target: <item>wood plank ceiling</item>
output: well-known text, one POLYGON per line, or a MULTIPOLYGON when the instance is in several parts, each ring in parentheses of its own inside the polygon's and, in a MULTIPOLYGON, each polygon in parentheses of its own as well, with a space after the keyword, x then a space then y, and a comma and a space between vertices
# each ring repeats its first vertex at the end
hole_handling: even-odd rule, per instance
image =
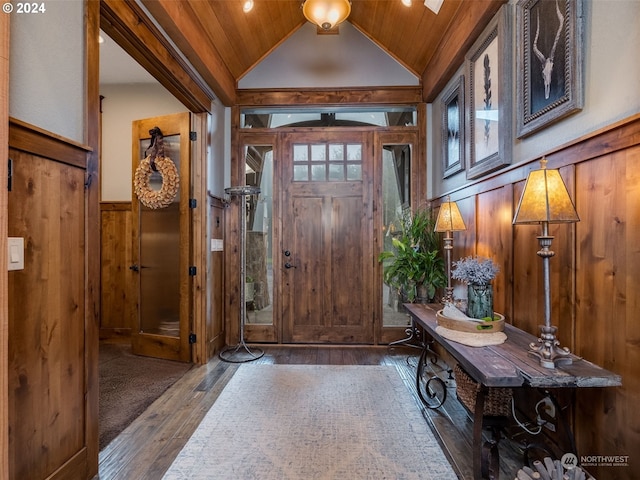
MULTIPOLYGON (((252 12, 244 13, 242 9, 243 0, 141 0, 144 5, 225 104, 232 103, 239 80, 306 22, 301 9, 301 0, 256 0, 252 12)), ((409 7, 405 7, 400 0, 352 0, 352 11, 348 21, 400 63, 421 78, 430 89, 441 87, 445 79, 440 78, 460 67, 465 51, 505 0, 445 0, 437 15, 417 0, 409 7), (437 67, 436 77, 427 79, 431 66, 437 67), (443 59, 441 48, 451 49, 443 59)))

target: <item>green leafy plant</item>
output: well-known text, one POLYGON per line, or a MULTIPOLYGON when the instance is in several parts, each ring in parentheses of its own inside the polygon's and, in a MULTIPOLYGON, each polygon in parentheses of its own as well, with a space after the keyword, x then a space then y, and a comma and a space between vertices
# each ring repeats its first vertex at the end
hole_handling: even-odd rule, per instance
POLYGON ((397 289, 401 296, 409 302, 415 302, 422 290, 426 291, 426 300, 430 301, 434 299, 437 289, 442 288, 446 285, 446 278, 444 261, 440 254, 438 237, 434 229, 435 221, 432 214, 431 209, 416 210, 412 217, 409 213, 403 217, 399 234, 392 239, 393 250, 382 252, 377 259, 384 264, 383 273, 383 280, 389 286, 397 289))

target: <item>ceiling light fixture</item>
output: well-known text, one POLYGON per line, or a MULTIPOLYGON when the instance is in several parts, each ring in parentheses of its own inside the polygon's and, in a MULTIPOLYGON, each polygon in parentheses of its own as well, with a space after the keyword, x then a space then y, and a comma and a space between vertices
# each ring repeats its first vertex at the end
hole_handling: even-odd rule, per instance
POLYGON ((348 0, 305 0, 302 5, 303 15, 311 22, 317 25, 324 30, 331 30, 348 18, 351 11, 351 2, 348 0))
POLYGON ((437 15, 444 1, 445 0, 424 0, 424 5, 431 10, 437 15))
POLYGON ((254 5, 254 0, 245 0, 243 3, 243 10, 245 13, 249 12, 253 9, 254 5))

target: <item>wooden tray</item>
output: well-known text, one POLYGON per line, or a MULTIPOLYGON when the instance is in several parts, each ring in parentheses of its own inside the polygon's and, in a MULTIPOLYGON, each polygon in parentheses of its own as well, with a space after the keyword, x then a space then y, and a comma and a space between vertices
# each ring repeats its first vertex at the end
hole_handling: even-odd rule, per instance
POLYGON ((436 314, 436 318, 438 325, 442 326, 449 329, 459 331, 471 333, 489 333, 502 332, 504 329, 504 315, 494 312, 494 316, 500 317, 498 320, 483 322, 482 323, 473 321, 454 319, 444 316, 441 309, 436 314))

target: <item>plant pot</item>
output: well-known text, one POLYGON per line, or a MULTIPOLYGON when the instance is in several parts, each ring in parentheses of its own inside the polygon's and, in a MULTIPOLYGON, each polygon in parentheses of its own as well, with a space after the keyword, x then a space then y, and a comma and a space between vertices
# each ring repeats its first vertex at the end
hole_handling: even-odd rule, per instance
POLYGON ((415 303, 419 303, 424 304, 430 303, 434 300, 433 299, 429 294, 429 287, 430 286, 422 284, 424 285, 419 285, 417 288, 417 297, 416 295, 415 303))
POLYGON ((468 284, 468 289, 467 308, 466 315, 472 318, 481 319, 487 317, 493 317, 493 292, 492 283, 479 285, 473 284, 468 284))
POLYGON ((252 302, 254 301, 255 289, 255 283, 251 282, 252 283, 245 283, 245 302, 247 303, 252 302))

